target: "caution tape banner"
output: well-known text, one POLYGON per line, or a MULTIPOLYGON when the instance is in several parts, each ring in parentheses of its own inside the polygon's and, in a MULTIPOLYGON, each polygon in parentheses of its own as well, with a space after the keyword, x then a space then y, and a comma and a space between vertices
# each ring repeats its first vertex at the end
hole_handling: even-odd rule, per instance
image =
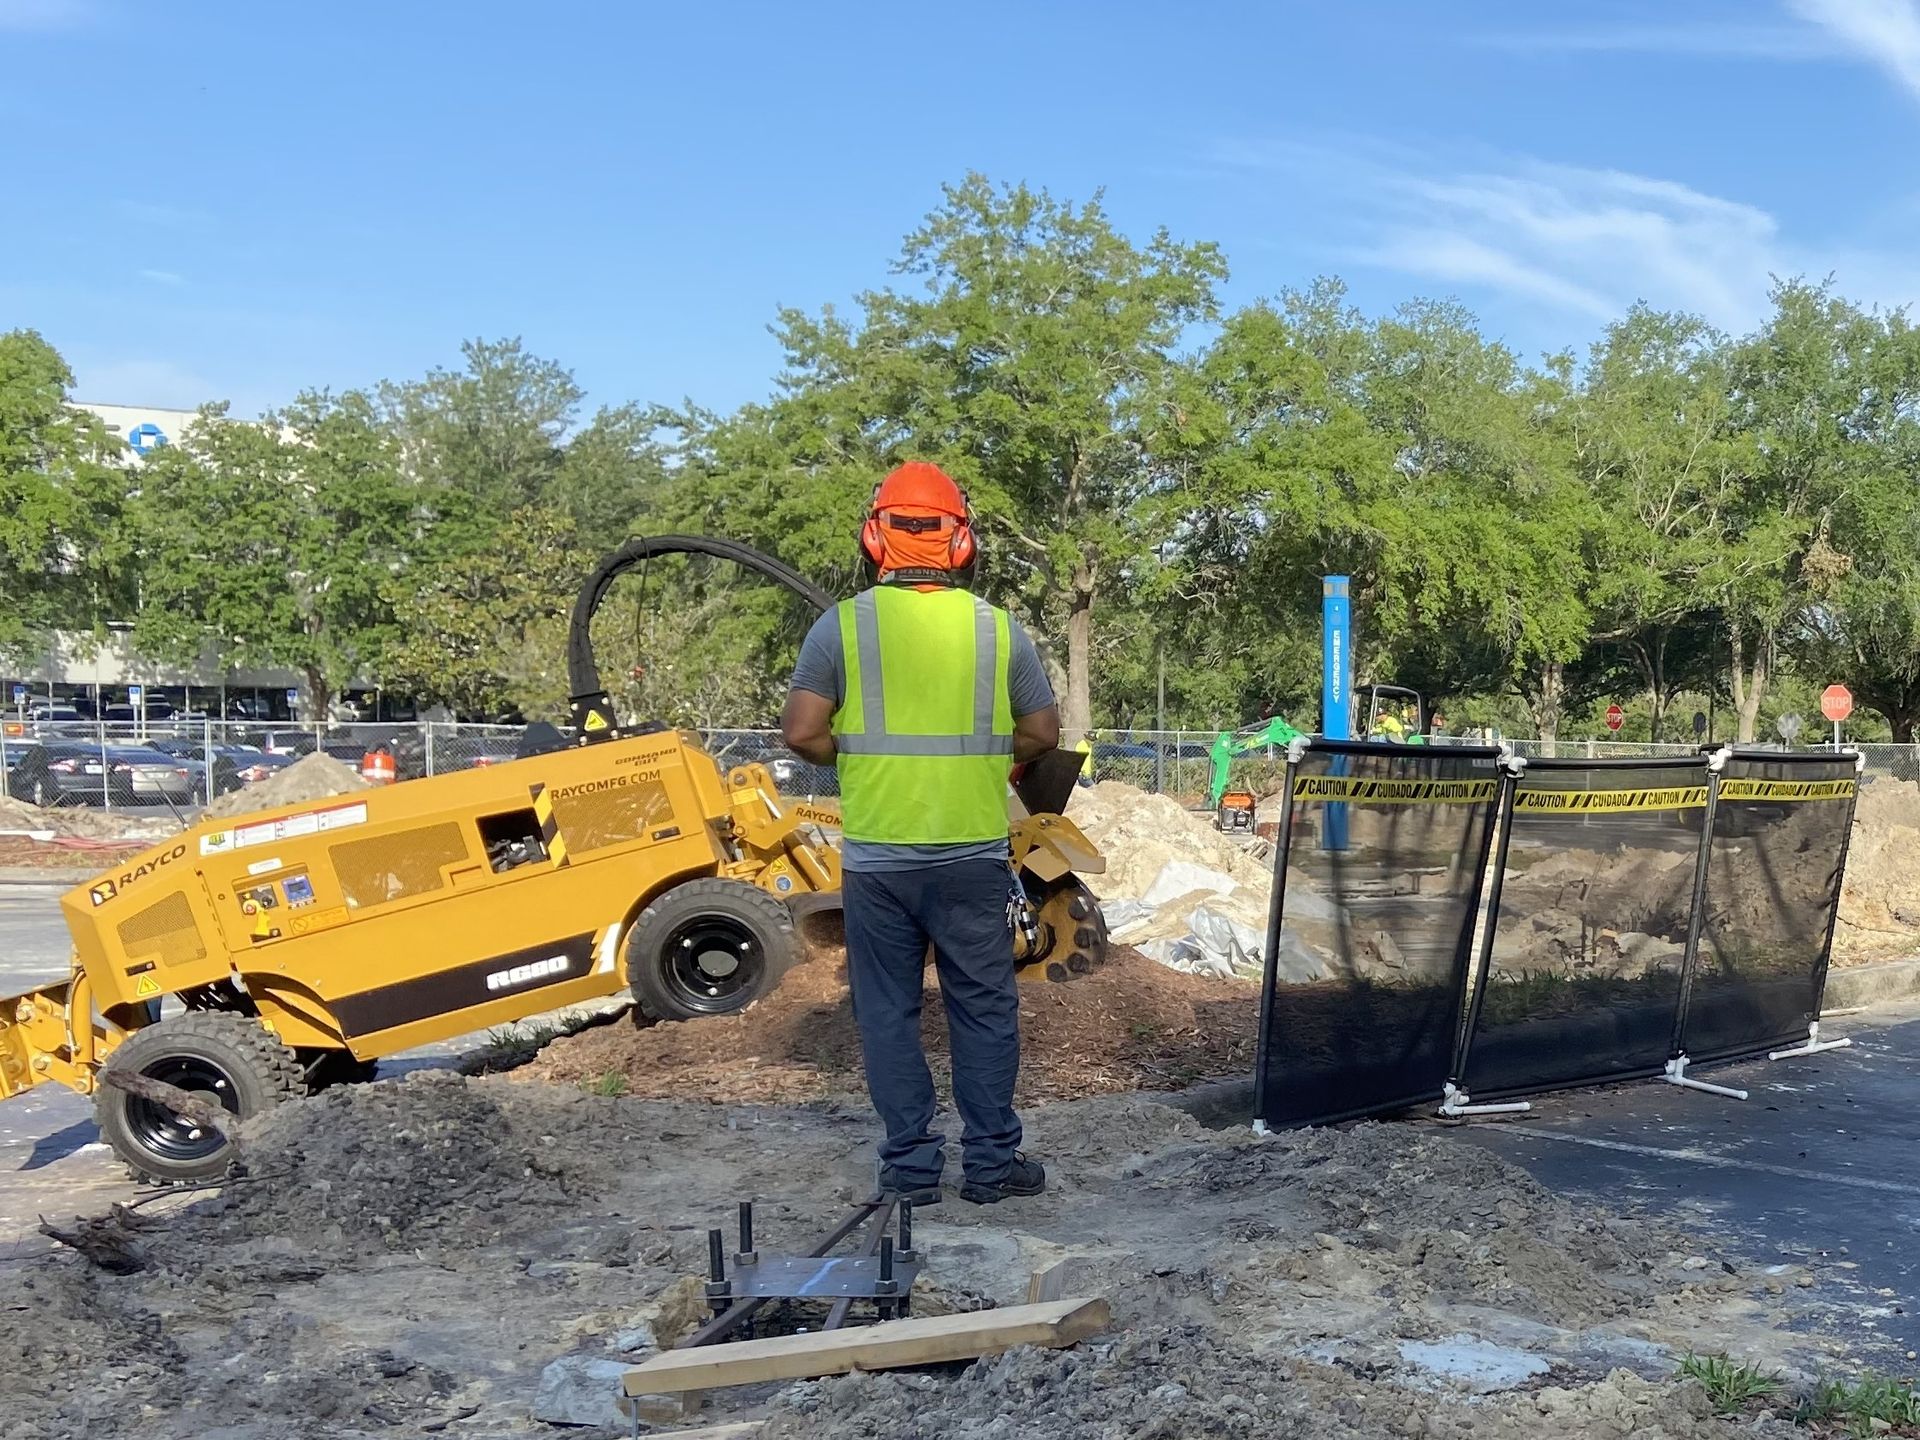
POLYGON ((1370 779, 1349 776, 1303 775, 1295 778, 1293 793, 1294 801, 1337 801, 1370 804, 1465 804, 1491 800, 1499 787, 1496 780, 1416 780, 1370 779))
POLYGON ((1797 781, 1750 779, 1728 779, 1722 781, 1719 792, 1720 800, 1751 800, 1787 802, 1852 798, 1858 782, 1850 777, 1818 781, 1797 781))
POLYGON ((1704 807, 1707 796, 1706 785, 1656 788, 1567 791, 1522 789, 1515 795, 1515 812, 1560 813, 1623 812, 1666 810, 1704 807))

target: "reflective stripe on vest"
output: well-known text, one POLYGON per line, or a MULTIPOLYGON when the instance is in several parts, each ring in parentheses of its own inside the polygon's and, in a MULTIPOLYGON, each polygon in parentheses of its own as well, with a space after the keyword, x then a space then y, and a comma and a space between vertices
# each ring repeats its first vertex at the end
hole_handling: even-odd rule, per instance
POLYGON ((1007 833, 1006 789, 1013 748, 1013 723, 1008 687, 1011 644, 1010 621, 1004 612, 961 590, 919 591, 881 587, 842 603, 838 611, 847 677, 846 694, 832 721, 841 786, 842 831, 849 839, 906 844, 966 843, 1003 838, 1007 833))

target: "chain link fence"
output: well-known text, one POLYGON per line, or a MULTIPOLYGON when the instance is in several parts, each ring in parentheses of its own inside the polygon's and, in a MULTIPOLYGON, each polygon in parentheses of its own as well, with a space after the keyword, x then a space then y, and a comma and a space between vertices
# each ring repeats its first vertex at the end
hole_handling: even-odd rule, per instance
MULTIPOLYGON (((269 777, 302 756, 319 750, 358 770, 369 751, 386 750, 400 780, 487 766, 515 758, 523 731, 519 726, 415 721, 305 724, 178 719, 137 722, 48 721, 10 715, 0 725, 0 796, 46 805, 194 807, 269 777)), ((1094 731, 1083 783, 1114 780, 1197 807, 1207 803, 1213 780, 1212 749, 1219 732, 1104 729, 1094 731)), ((700 732, 707 749, 722 766, 756 762, 767 765, 783 793, 795 797, 832 797, 839 792, 834 769, 800 760, 772 729, 711 729, 700 732)), ((1697 754, 1698 745, 1582 740, 1507 740, 1520 755, 1564 760, 1697 754)), ((1286 764, 1285 746, 1267 743, 1230 759, 1225 784, 1262 795, 1277 791, 1286 764)), ((1863 744, 1868 775, 1920 780, 1920 744, 1863 744)), ((1480 737, 1426 736, 1429 744, 1486 743, 1480 737)))

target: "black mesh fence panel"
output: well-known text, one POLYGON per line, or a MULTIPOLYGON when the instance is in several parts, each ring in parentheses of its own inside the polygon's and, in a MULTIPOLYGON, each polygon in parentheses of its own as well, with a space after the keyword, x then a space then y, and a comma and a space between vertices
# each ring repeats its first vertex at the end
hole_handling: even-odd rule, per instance
POLYGON ((1641 760, 1529 760, 1513 790, 1486 963, 1477 976, 1458 1084, 1476 1100, 1590 1081, 1657 1074, 1672 1052, 1693 889, 1706 813, 1708 770, 1704 756, 1641 760))
POLYGON ((1853 756, 1734 751, 1726 761, 1716 805, 1699 945, 1691 979, 1680 1048, 1696 1063, 1799 1043, 1818 1016, 1857 784, 1853 756))
POLYGON ((1447 1079, 1460 1021, 1471 941, 1500 781, 1497 750, 1477 747, 1429 747, 1315 742, 1290 772, 1291 807, 1276 862, 1275 921, 1271 923, 1256 1073, 1258 1114, 1271 1127, 1319 1123, 1391 1110, 1438 1098, 1447 1079))

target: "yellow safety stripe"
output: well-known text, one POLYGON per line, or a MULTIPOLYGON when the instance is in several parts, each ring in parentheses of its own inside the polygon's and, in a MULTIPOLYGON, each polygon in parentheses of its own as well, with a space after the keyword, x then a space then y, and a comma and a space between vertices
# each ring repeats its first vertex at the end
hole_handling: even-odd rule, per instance
POLYGON ((1749 779, 1722 780, 1719 793, 1720 800, 1802 801, 1852 798, 1857 788, 1856 780, 1850 777, 1817 781, 1796 781, 1749 779))
POLYGON ((532 803, 547 854, 555 868, 565 867, 570 863, 565 842, 560 833, 552 799, 544 783, 536 783, 529 787, 532 803))
POLYGON ((1396 780, 1327 775, 1302 775, 1295 778, 1293 797, 1296 801, 1309 800, 1340 801, 1365 804, 1467 804, 1493 799, 1498 787, 1496 780, 1396 780))
POLYGON ((1696 808, 1705 806, 1708 786, 1703 784, 1658 788, 1566 791, 1522 788, 1515 796, 1516 812, 1625 812, 1696 808))

